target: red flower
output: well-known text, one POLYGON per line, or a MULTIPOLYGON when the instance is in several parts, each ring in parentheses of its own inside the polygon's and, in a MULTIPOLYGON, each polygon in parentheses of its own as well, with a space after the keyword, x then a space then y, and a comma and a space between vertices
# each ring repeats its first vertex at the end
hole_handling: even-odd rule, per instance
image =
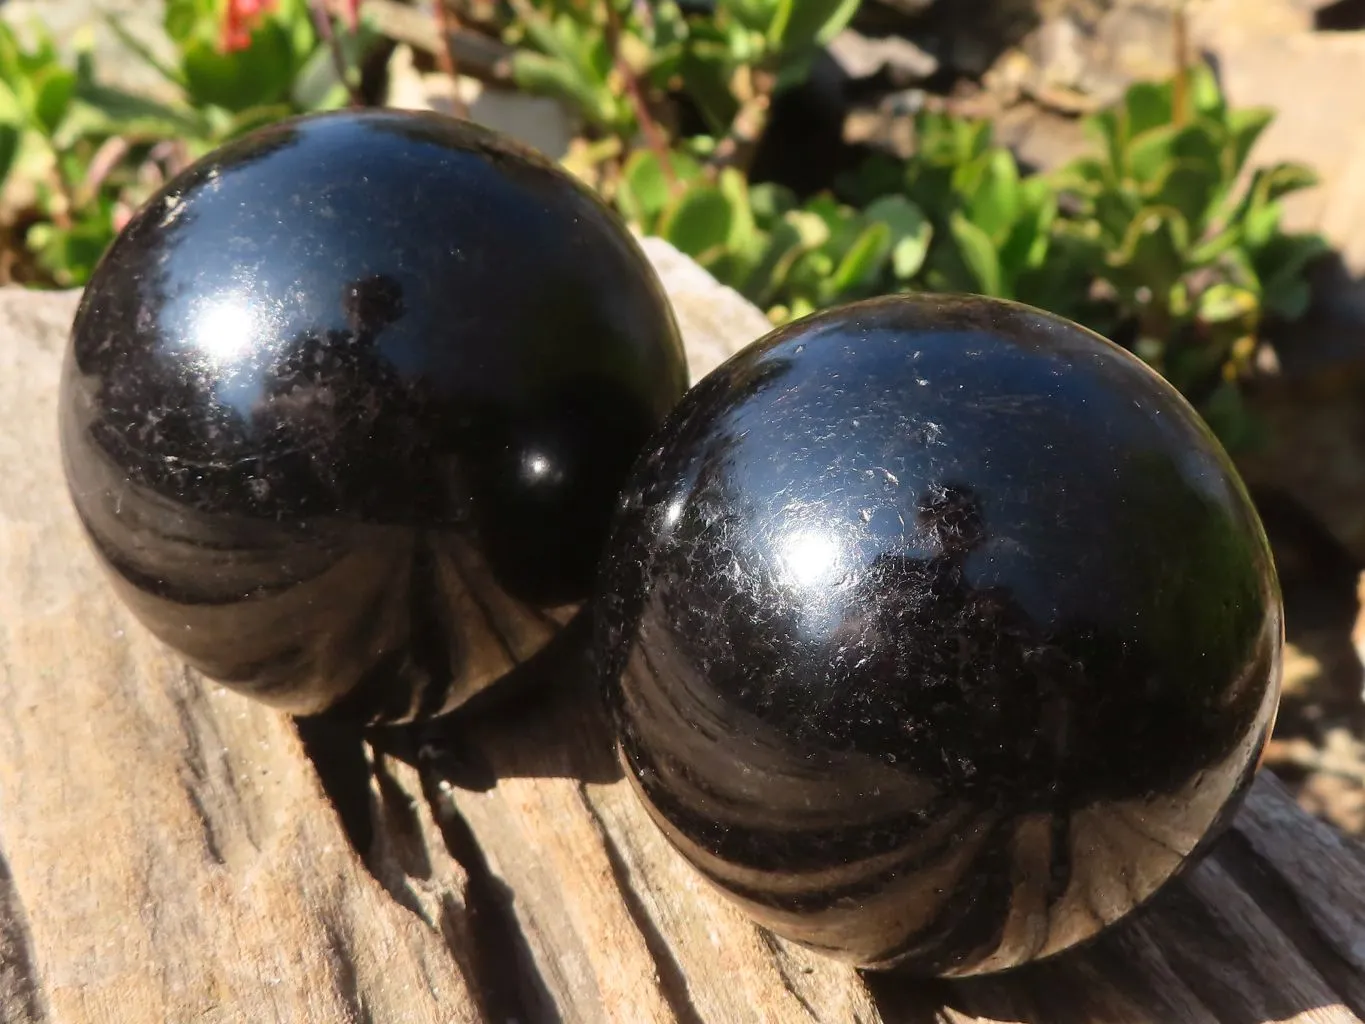
POLYGON ((222 52, 229 53, 246 49, 250 46, 251 32, 257 20, 275 6, 276 0, 227 0, 221 45, 222 52))
POLYGON ((352 32, 356 31, 359 23, 359 14, 360 0, 341 0, 342 16, 348 30, 352 32))

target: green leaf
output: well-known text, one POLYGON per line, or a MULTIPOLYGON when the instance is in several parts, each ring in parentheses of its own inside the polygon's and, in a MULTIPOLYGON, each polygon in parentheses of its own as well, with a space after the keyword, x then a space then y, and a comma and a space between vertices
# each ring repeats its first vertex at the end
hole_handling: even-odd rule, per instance
POLYGON ((33 115, 44 133, 50 137, 56 133, 66 115, 76 87, 76 76, 74 71, 57 66, 50 66, 34 78, 35 93, 33 115))
POLYGON ((750 278, 744 293, 762 307, 768 307, 785 286, 792 268, 802 255, 825 242, 828 233, 819 217, 797 210, 791 212, 774 226, 767 241, 766 250, 750 278))
POLYGON ((777 15, 780 0, 716 0, 716 13, 723 18, 732 19, 743 27, 753 31, 766 32, 777 15))
POLYGON ((708 59, 694 46, 684 57, 681 64, 683 91, 697 107, 712 134, 723 135, 729 128, 738 109, 738 102, 729 87, 729 70, 726 61, 719 59, 708 59))
POLYGON ((718 186, 730 205, 730 228, 726 243, 731 263, 731 273, 746 276, 761 258, 765 239, 759 233, 751 203, 747 179, 737 168, 725 168, 720 174, 718 186))
POLYGON ((608 77, 613 68, 612 56, 604 33, 596 33, 582 41, 580 49, 580 60, 596 82, 603 88, 608 88, 608 77))
POLYGON ((1035 175, 1036 179, 1051 180, 1052 187, 1059 191, 1075 192, 1085 196, 1092 196, 1097 193, 1110 182, 1109 167, 1100 160, 1093 157, 1080 157, 1056 170, 1051 176, 1035 175))
POLYGON ((25 71, 21 61, 21 49, 13 28, 6 21, 0 21, 0 80, 7 84, 17 84, 24 76, 25 71))
POLYGON ((1171 207, 1181 213, 1195 235, 1201 234, 1212 214, 1221 185, 1221 173, 1217 166, 1186 159, 1179 159, 1170 164, 1149 197, 1157 205, 1171 207))
POLYGON ((1025 199, 1023 214, 1015 222, 999 250, 1002 279, 1009 291, 1013 291, 1012 282, 1026 270, 1040 267, 1047 258, 1052 227, 1058 212, 1056 196, 1050 189, 1038 187, 1032 178, 1021 191, 1025 199))
POLYGON ((1244 247, 1234 246, 1221 256, 1220 265, 1224 272, 1226 279, 1251 291, 1258 296, 1262 294, 1260 279, 1250 255, 1244 247))
POLYGON ((70 228, 59 228, 50 223, 39 223, 30 229, 24 242, 41 266, 48 271, 59 286, 70 287, 82 285, 88 280, 96 264, 115 236, 111 218, 112 201, 105 199, 84 210, 70 228))
POLYGON ((796 208, 798 204, 796 196, 790 189, 774 183, 767 182, 756 184, 751 184, 749 189, 750 203, 755 217, 761 224, 768 225, 784 216, 787 212, 796 208))
POLYGON ((859 163, 853 171, 839 175, 835 184, 835 191, 848 201, 860 206, 865 206, 881 197, 900 193, 904 186, 906 171, 906 162, 881 151, 875 151, 859 163))
POLYGON ((806 202, 805 210, 819 217, 826 226, 828 236, 823 248, 835 258, 851 245, 863 227, 862 219, 856 211, 840 202, 828 193, 820 193, 806 202))
POLYGON ((959 254, 975 281, 979 294, 1001 297, 1001 278, 1000 267, 997 252, 988 235, 958 211, 953 211, 950 218, 950 229, 959 254))
POLYGON ((835 269, 835 256, 821 248, 803 254, 794 264, 788 278, 788 286, 794 296, 812 297, 812 302, 816 299, 835 269))
POLYGON ((1227 116, 1228 131, 1231 137, 1229 166, 1224 169, 1228 180, 1233 180, 1240 174, 1252 149, 1262 134, 1274 119, 1274 112, 1268 108, 1249 108, 1230 111, 1227 116))
POLYGON ((643 149, 634 151, 626 162, 616 196, 616 201, 623 215, 630 221, 640 226, 647 232, 654 229, 656 220, 668 202, 670 191, 667 177, 655 151, 643 149))
POLYGON ((1255 316, 1260 303, 1256 294, 1250 290, 1225 282, 1219 282, 1204 291, 1197 302, 1197 316, 1206 323, 1221 323, 1255 316))
POLYGON ((286 29, 275 21, 265 21, 252 33, 250 47, 233 53, 222 53, 211 43, 198 41, 187 46, 182 55, 182 66, 188 86, 189 98, 195 107, 210 104, 234 111, 286 101, 292 83, 291 48, 286 29))
POLYGON ((1288 194, 1316 186, 1319 182, 1318 174, 1305 165, 1287 162, 1278 164, 1266 170, 1257 185, 1258 197, 1262 202, 1272 202, 1288 194))
POLYGON ((219 13, 213 0, 167 0, 163 20, 163 27, 168 37, 173 41, 183 46, 197 36, 202 40, 207 35, 210 39, 215 31, 219 13))
POLYGON ((1111 255, 1108 261, 1119 284, 1131 290, 1145 288, 1157 295, 1164 295, 1185 271, 1184 255, 1188 246, 1189 234, 1185 220, 1176 210, 1152 208, 1134 219, 1119 251, 1111 255))
MULTIPOLYGON (((300 68, 314 51, 328 49, 319 37, 309 0, 277 0, 272 16, 281 21, 287 29, 294 58, 294 68, 300 68)), ((342 32, 337 35, 348 67, 358 67, 363 53, 371 49, 376 40, 376 35, 369 27, 366 19, 362 18, 355 33, 342 32)))
POLYGON ((1191 250, 1189 259, 1191 264, 1195 266, 1205 266, 1217 260, 1240 242, 1240 233, 1235 230, 1224 229, 1213 234, 1202 241, 1191 250))
POLYGON ((1313 262, 1330 252, 1331 248, 1324 237, 1315 233, 1279 234, 1252 256, 1259 274, 1264 278, 1280 276, 1301 276, 1313 262))
POLYGON ((593 84, 572 62, 521 49, 514 54, 511 62, 512 78, 518 87, 530 93, 552 96, 567 101, 583 117, 597 124, 602 124, 602 112, 598 94, 593 84))
POLYGON ((778 0, 774 17, 767 29, 767 39, 772 48, 779 51, 802 49, 826 44, 845 27, 859 8, 861 0, 778 0))
POLYGON ((1141 185, 1146 185, 1158 178, 1173 158, 1174 145, 1181 130, 1173 125, 1166 124, 1147 130, 1133 137, 1127 148, 1125 166, 1128 175, 1141 185))
POLYGON ((1173 159, 1182 159, 1205 165, 1214 169, 1221 169, 1223 150, 1221 138, 1222 130, 1220 126, 1204 118, 1182 128, 1173 139, 1171 149, 1173 159))
POLYGON ((1117 176, 1125 173, 1124 153, 1127 140, 1126 130, 1117 109, 1111 108, 1087 117, 1083 123, 1086 133, 1100 143, 1112 174, 1117 176))
POLYGON ((950 118, 951 158, 958 162, 964 162, 982 156, 990 149, 993 139, 993 129, 991 123, 985 119, 973 120, 950 118))
POLYGON ((1174 283, 1168 293, 1166 303, 1170 314, 1174 317, 1183 319, 1189 316, 1190 308, 1189 287, 1183 279, 1174 283))
POLYGON ((1127 135, 1131 139, 1158 127, 1169 125, 1173 122, 1172 86, 1169 82, 1163 83, 1139 82, 1130 87, 1124 99, 1124 108, 1127 119, 1127 135))
POLYGON ((991 238, 993 244, 1002 243, 1018 215, 1021 202, 1018 166, 1012 153, 1003 147, 992 151, 981 163, 982 170, 973 194, 966 198, 966 214, 971 221, 991 238))
POLYGON ((1207 63, 1201 61, 1188 67, 1188 78, 1189 92, 1193 107, 1197 114, 1210 117, 1217 121, 1223 121, 1226 110, 1226 103, 1216 76, 1207 63))
POLYGON ((1116 188, 1103 191, 1094 199, 1093 220, 1107 240, 1114 246, 1121 245, 1135 219, 1143 208, 1140 198, 1126 188, 1116 188))
POLYGON ((729 201, 719 188, 708 184, 696 184, 681 195, 665 215, 661 227, 661 235, 682 252, 700 260, 714 256, 717 250, 723 249, 731 228, 731 210, 729 201))
POLYGON ((571 65, 581 71, 579 40, 574 22, 568 15, 555 18, 548 17, 532 3, 518 5, 517 14, 519 22, 526 34, 527 39, 542 53, 571 65))
POLYGON ((1266 246, 1279 231, 1282 208, 1276 201, 1252 206, 1242 219, 1240 226, 1240 237, 1242 244, 1250 250, 1256 250, 1266 246))
POLYGON ((830 231, 825 219, 816 214, 803 210, 795 210, 785 216, 783 220, 794 228, 803 247, 812 250, 826 244, 830 236, 830 231))
POLYGON ((0 123, 0 191, 3 189, 14 166, 20 145, 21 133, 18 127, 12 124, 0 123))
POLYGON ((868 225, 857 237, 838 264, 824 291, 823 297, 828 303, 873 285, 883 269, 891 249, 892 233, 888 225, 879 221, 868 225))
POLYGON ((891 264, 894 277, 903 282, 912 279, 923 266, 933 234, 932 225, 917 206, 903 196, 891 195, 875 201, 866 208, 864 214, 868 219, 886 224, 891 232, 891 264))

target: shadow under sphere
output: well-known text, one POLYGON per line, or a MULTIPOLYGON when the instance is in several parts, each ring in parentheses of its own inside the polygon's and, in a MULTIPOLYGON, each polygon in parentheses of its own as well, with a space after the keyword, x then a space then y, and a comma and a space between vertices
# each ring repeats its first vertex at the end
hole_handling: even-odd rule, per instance
POLYGON ((1230 462, 1190 406, 1136 358, 1087 331, 1031 308, 991 300, 901 297, 856 304, 785 327, 724 364, 685 397, 629 484, 599 592, 598 646, 626 773, 673 844, 706 876, 774 932, 863 965, 953 975, 1008 969, 1085 941, 1142 903, 1193 859, 1234 810, 1253 773, 1276 711, 1283 626, 1278 588, 1263 530, 1230 462))
POLYGON ((595 196, 545 160, 484 129, 435 115, 365 110, 298 119, 264 129, 206 157, 148 202, 103 259, 79 307, 62 385, 61 435, 72 499, 120 594, 145 624, 208 675, 297 714, 329 712, 368 721, 400 721, 449 711, 545 649, 588 591, 617 494, 634 456, 687 386, 682 347, 660 284, 627 231, 595 196))

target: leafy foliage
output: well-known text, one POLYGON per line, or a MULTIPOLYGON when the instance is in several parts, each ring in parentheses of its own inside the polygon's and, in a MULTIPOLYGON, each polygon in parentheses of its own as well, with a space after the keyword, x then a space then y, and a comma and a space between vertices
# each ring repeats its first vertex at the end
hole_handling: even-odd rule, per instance
MULTIPOLYGON (((914 290, 973 292, 1026 302, 1082 322, 1132 348, 1191 398, 1231 447, 1253 438, 1238 383, 1251 373, 1268 323, 1302 317, 1311 299, 1305 270, 1326 248, 1320 236, 1287 234, 1279 227, 1283 197, 1315 183, 1309 169, 1288 163, 1247 172, 1248 155, 1273 114, 1229 108, 1209 68, 1187 66, 1171 82, 1135 84, 1121 102, 1089 119, 1094 152, 1051 174, 1025 174, 1010 151, 994 142, 990 124, 926 110, 917 117, 915 153, 907 161, 876 155, 825 193, 802 199, 777 184, 752 182, 748 170, 776 95, 804 81, 816 54, 856 13, 860 0, 716 0, 708 5, 661 0, 481 0, 502 14, 503 36, 515 46, 512 73, 523 89, 559 97, 585 125, 564 164, 603 194, 636 229, 662 236, 765 309, 775 324, 864 296, 914 290)), ((287 115, 342 106, 357 83, 348 79, 374 39, 367 26, 344 32, 323 14, 323 0, 168 0, 164 24, 175 58, 165 62, 113 22, 128 48, 167 80, 169 100, 130 94, 97 80, 87 47, 67 61, 41 28, 20 36, 0 23, 0 177, 10 211, 8 257, 0 276, 42 284, 80 285, 133 209, 183 165, 243 131, 287 115)))
MULTIPOLYGON (((0 22, 0 187, 5 189, 11 213, 8 277, 34 284, 82 285, 119 229, 152 191, 192 160, 246 130, 298 113, 344 105, 348 96, 305 0, 278 0, 252 22, 246 44, 235 49, 223 46, 224 0, 168 0, 164 26, 176 49, 176 61, 166 63, 115 21, 109 22, 130 51, 170 82, 171 101, 135 94, 98 80, 88 39, 77 40, 74 59, 64 58, 49 33, 39 24, 22 33, 0 22)), ((364 32, 347 35, 342 45, 355 54, 368 42, 364 32)))
POLYGON ((1189 66, 1168 82, 1134 84, 1120 103, 1088 120, 1096 151, 1051 174, 1025 174, 1010 151, 994 143, 990 125, 928 110, 917 117, 915 153, 908 161, 876 156, 831 192, 800 202, 782 188, 745 180, 744 145, 777 91, 800 80, 814 50, 847 23, 857 5, 831 2, 793 5, 775 0, 717 0, 713 16, 684 15, 672 4, 640 5, 621 0, 595 4, 514 0, 519 21, 508 37, 535 50, 518 56, 522 84, 572 102, 596 136, 567 161, 642 231, 663 236, 762 307, 775 323, 867 295, 913 290, 971 292, 1022 301, 1077 320, 1131 347, 1194 400, 1230 447, 1254 439, 1237 384, 1251 372, 1266 322, 1302 317, 1311 299, 1304 271, 1327 248, 1319 235, 1286 235, 1280 227, 1281 198, 1316 181, 1310 169, 1287 163, 1244 174, 1251 147, 1273 118, 1270 110, 1231 110, 1207 66, 1189 66), (668 131, 681 104, 702 111, 706 130, 687 137, 668 131))

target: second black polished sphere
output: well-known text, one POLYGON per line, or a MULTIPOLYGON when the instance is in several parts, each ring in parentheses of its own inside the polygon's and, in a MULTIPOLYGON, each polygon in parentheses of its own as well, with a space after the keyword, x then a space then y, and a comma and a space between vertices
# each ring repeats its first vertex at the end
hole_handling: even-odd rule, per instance
POLYGON ((772 931, 859 964, 954 976, 1009 968, 1082 943, 1141 904, 1206 849, 1248 786, 1277 708, 1282 612, 1270 554, 1256 514, 1226 456, 1187 402, 1142 363, 1094 334, 1038 310, 993 300, 901 297, 858 304, 799 321, 743 351, 695 386, 658 435, 628 485, 598 598, 600 655, 626 773, 671 842, 708 878, 772 931))
POLYGON ((78 310, 61 391, 61 433, 71 497, 121 596, 153 631, 210 676, 291 711, 402 721, 451 709, 547 648, 590 585, 615 499, 631 461, 686 388, 685 362, 671 312, 652 269, 624 228, 596 197, 549 162, 489 131, 436 115, 367 110, 286 121, 224 147, 173 181, 132 220, 97 269, 78 310))

